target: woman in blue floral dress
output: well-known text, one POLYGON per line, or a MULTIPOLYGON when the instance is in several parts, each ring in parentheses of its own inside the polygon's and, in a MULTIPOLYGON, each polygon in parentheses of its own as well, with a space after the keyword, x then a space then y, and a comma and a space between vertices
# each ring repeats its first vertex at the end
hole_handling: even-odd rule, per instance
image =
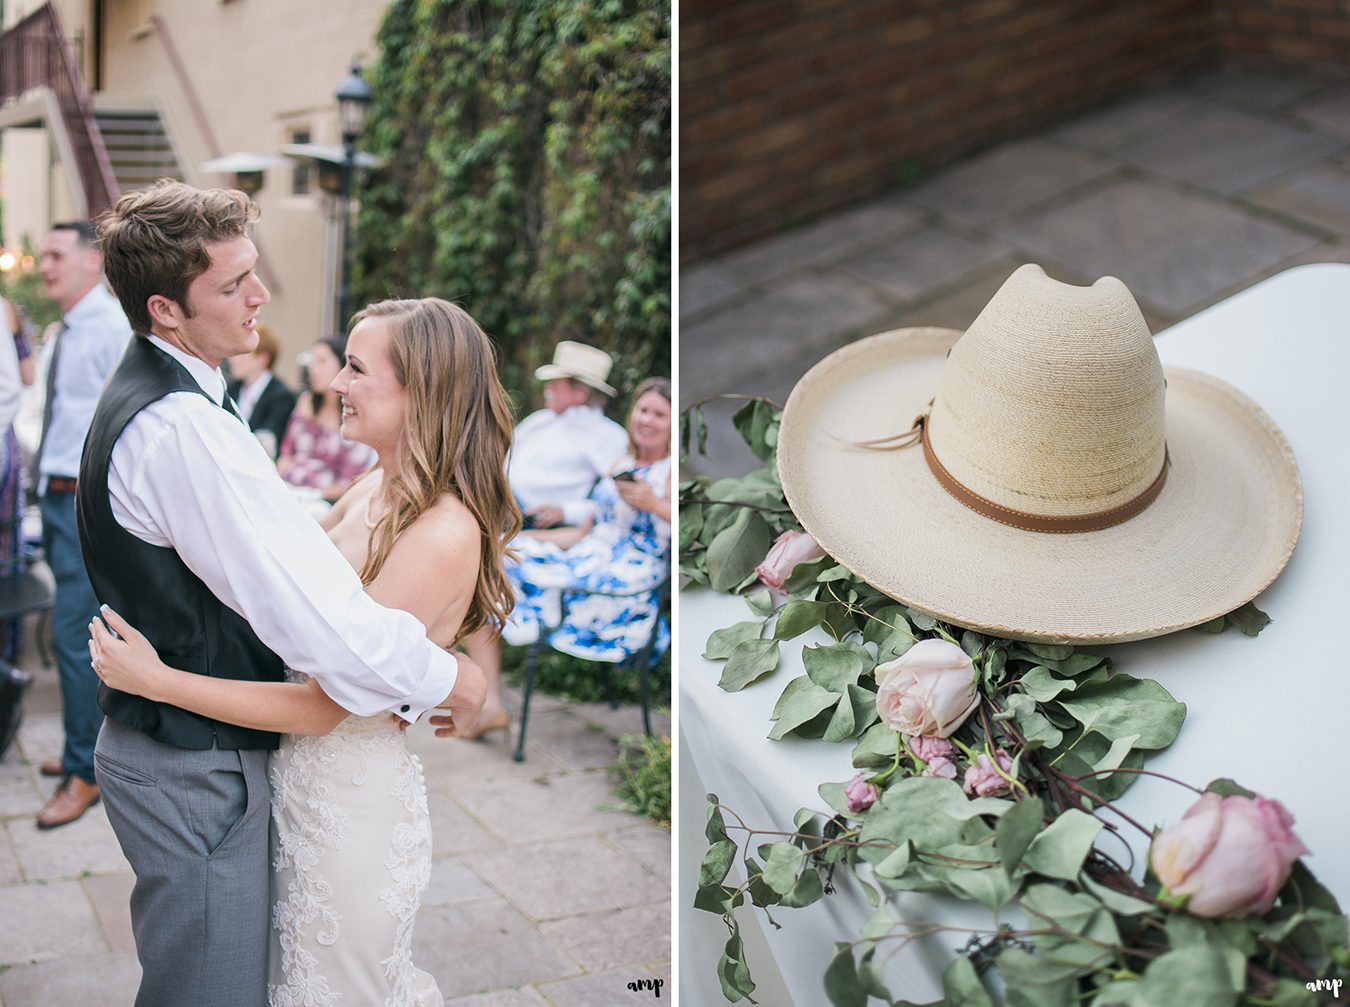
MULTIPOLYGON (((613 476, 600 481, 591 495, 597 509, 592 523, 575 528, 523 533, 512 543, 519 553, 518 561, 507 566, 518 600, 502 636, 513 645, 529 644, 548 631, 550 647, 584 659, 615 664, 643 647, 660 615, 658 588, 669 577, 671 540, 671 393, 669 380, 651 377, 637 387, 627 424, 631 453, 616 463, 613 476), (559 619, 564 596, 567 602, 566 618, 559 619)), ((670 633, 662 621, 658 653, 666 647, 670 633)))

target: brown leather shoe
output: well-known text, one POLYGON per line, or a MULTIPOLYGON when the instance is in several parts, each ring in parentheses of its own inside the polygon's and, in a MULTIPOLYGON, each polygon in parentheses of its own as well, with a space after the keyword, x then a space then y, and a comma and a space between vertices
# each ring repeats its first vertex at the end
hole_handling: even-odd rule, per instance
POLYGON ((39 771, 42 776, 53 777, 61 777, 65 775, 65 771, 60 757, 42 762, 39 767, 39 771))
POLYGON ((65 779, 37 816, 37 828, 42 829, 51 829, 74 821, 81 817, 87 809, 100 800, 99 786, 90 784, 73 774, 65 779))

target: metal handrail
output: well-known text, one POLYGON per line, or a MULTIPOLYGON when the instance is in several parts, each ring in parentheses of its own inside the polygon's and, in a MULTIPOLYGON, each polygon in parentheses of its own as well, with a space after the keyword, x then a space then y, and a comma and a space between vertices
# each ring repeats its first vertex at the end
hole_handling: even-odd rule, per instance
POLYGON ((37 87, 47 86, 54 94, 72 150, 88 213, 91 217, 110 207, 120 193, 103 140, 94 118, 92 102, 82 79, 70 40, 64 33, 55 5, 49 2, 41 6, 0 35, 0 102, 15 98, 37 87))

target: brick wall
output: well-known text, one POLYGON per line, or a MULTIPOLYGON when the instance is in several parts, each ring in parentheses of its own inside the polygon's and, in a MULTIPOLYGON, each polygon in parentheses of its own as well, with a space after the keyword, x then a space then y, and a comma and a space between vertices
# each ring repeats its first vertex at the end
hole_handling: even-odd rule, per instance
POLYGON ((1287 59, 1350 64, 1350 0, 1219 0, 1219 26, 1223 48, 1228 51, 1287 59))
MULTIPOLYGON (((682 259, 690 262, 877 193, 977 147, 1020 133, 1115 93, 1148 75, 1196 65, 1214 57, 1220 41, 1214 0, 681 0, 680 9, 680 225, 682 259)), ((1234 7, 1260 9, 1318 5, 1321 0, 1239 0, 1234 7)))

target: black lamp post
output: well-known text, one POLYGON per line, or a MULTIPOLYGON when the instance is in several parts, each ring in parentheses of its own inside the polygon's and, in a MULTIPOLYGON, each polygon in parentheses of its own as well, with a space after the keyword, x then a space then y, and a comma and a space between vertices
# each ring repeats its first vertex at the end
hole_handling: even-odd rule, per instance
POLYGON ((338 105, 344 157, 341 166, 341 206, 340 281, 338 287, 336 325, 340 333, 344 331, 348 315, 350 264, 348 241, 351 229, 351 208, 356 161, 356 142, 364 131, 368 109, 372 96, 371 88, 363 78, 359 61, 354 59, 349 74, 339 85, 335 95, 338 105))

